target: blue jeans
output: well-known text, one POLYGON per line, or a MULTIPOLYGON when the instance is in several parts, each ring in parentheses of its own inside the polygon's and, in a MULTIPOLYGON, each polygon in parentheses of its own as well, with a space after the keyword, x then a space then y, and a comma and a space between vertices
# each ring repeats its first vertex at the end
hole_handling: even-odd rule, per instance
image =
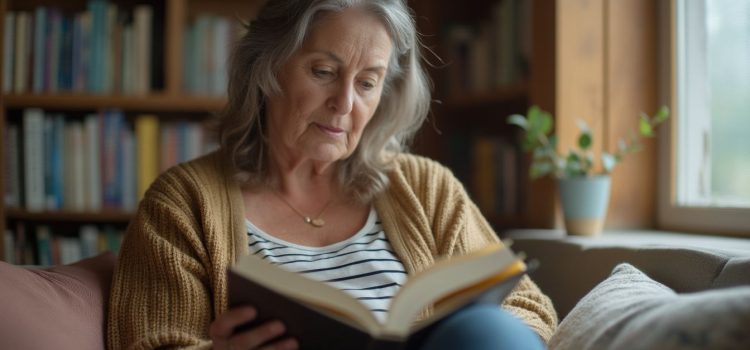
POLYGON ((460 349, 483 350, 499 350, 503 349, 516 350, 527 350, 545 349, 545 346, 539 337, 527 326, 520 320, 497 306, 485 304, 471 306, 441 321, 431 329, 419 346, 417 350, 455 350, 460 349))

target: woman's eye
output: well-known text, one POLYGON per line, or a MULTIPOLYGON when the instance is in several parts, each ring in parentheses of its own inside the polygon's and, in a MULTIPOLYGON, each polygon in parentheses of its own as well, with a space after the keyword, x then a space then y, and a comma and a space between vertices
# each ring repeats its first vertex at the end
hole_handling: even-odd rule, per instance
POLYGON ((375 87, 375 83, 374 82, 369 80, 366 80, 361 82, 361 86, 366 90, 370 90, 374 88, 375 87))
POLYGON ((329 70, 318 69, 314 69, 313 72, 314 75, 320 78, 327 78, 332 76, 333 74, 333 72, 329 70))

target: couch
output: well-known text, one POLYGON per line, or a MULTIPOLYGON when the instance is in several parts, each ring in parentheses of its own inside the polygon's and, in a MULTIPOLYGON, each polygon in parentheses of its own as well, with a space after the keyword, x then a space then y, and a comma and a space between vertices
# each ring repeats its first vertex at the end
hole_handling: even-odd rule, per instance
MULTIPOLYGON (((504 234, 514 240, 513 249, 541 262, 532 277, 553 300, 562 322, 550 345, 554 349, 750 349, 750 240, 740 239, 700 238, 686 235, 640 234, 609 232, 598 238, 566 237, 562 231, 546 230, 515 230, 504 234)), ((106 253, 74 264, 43 269, 20 267, 0 262, 0 349, 104 349, 104 329, 109 285, 115 261, 114 255, 106 253)))
POLYGON ((750 349, 750 239, 716 237, 643 231, 609 231, 598 237, 566 236, 562 230, 514 230, 505 232, 504 236, 511 239, 513 248, 540 262, 539 267, 531 276, 545 293, 550 296, 562 321, 550 344, 551 349, 750 349))

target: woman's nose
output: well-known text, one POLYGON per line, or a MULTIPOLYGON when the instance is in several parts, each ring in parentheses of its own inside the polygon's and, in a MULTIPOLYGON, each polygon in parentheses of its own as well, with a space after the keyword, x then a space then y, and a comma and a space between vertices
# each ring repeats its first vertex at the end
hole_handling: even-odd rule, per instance
POLYGON ((354 91, 354 84, 351 82, 343 82, 338 84, 332 94, 329 98, 328 103, 328 107, 332 109, 336 114, 347 114, 351 112, 353 107, 354 91))

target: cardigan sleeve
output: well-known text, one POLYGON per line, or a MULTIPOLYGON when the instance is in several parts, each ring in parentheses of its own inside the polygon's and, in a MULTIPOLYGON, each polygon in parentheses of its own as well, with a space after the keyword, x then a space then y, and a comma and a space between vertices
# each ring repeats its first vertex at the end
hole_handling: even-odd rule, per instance
MULTIPOLYGON (((420 175, 411 174, 411 181, 423 207, 431 216, 431 229, 436 238, 437 252, 439 256, 447 256, 463 254, 499 240, 498 236, 470 198, 463 185, 448 169, 437 163, 420 157, 411 156, 411 161, 421 165, 411 167, 408 172, 420 172, 420 175)), ((551 301, 528 276, 524 276, 517 286, 503 302, 502 307, 522 320, 540 336, 545 342, 549 341, 557 326, 557 315, 551 301)))
POLYGON ((185 193, 185 189, 166 180, 171 175, 167 172, 149 190, 139 206, 136 216, 131 222, 124 237, 113 280, 109 304, 107 342, 110 349, 198 348, 205 349, 211 346, 207 333, 212 317, 210 275, 207 268, 208 261, 204 245, 200 237, 196 216, 193 212, 196 206, 185 193))

